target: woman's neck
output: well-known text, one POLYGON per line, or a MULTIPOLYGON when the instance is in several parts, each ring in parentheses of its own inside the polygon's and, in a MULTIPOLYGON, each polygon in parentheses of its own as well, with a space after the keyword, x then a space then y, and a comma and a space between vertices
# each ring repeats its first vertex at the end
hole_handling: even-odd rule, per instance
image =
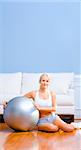
POLYGON ((41 88, 40 87, 39 92, 44 93, 45 93, 49 90, 47 89, 45 89, 41 88))

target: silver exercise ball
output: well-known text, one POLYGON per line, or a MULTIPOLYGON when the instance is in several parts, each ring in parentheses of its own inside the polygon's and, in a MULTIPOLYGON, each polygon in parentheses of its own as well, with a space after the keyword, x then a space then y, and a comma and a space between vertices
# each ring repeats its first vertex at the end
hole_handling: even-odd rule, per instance
POLYGON ((39 117, 39 112, 34 105, 34 101, 31 99, 25 98, 27 97, 21 96, 23 97, 16 97, 10 100, 7 105, 5 109, 4 108, 4 112, 3 116, 4 120, 7 124, 10 127, 15 130, 26 131, 28 131, 34 129, 34 128, 36 125, 38 121, 39 117))

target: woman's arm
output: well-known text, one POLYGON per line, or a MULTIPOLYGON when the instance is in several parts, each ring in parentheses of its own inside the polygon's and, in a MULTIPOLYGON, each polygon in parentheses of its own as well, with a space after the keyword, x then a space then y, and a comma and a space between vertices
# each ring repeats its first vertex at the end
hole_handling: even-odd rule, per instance
POLYGON ((52 102, 52 107, 42 107, 38 105, 36 105, 36 106, 39 111, 50 112, 55 112, 56 110, 56 96, 54 92, 51 92, 52 102))
MULTIPOLYGON (((34 100, 35 95, 35 91, 30 91, 32 92, 27 93, 24 95, 22 95, 28 98, 30 98, 34 100)), ((8 103, 8 101, 4 100, 3 105, 4 110, 5 109, 8 103)))
POLYGON ((36 92, 35 91, 31 91, 31 92, 26 93, 24 96, 28 98, 30 98, 34 100, 35 98, 36 92))

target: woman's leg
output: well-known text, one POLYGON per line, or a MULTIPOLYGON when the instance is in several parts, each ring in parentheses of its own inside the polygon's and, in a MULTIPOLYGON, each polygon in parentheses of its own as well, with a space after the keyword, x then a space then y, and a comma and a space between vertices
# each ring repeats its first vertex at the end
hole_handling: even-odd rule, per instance
POLYGON ((65 122, 58 116, 54 122, 54 125, 58 126, 58 127, 64 131, 69 132, 74 130, 74 129, 73 125, 69 124, 65 122))
POLYGON ((38 124, 38 130, 50 132, 54 132, 58 131, 59 128, 57 128, 59 127, 51 123, 40 123, 42 124, 38 124))

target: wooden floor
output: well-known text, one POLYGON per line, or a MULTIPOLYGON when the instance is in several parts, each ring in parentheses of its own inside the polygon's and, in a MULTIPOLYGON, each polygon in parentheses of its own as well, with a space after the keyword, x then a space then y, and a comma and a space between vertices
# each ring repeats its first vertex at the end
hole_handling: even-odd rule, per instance
POLYGON ((53 133, 48 133, 36 131, 35 130, 30 132, 16 132, 11 129, 4 123, 0 123, 0 150, 81 150, 81 130, 79 129, 69 133, 64 132, 60 130, 59 132, 53 133))

